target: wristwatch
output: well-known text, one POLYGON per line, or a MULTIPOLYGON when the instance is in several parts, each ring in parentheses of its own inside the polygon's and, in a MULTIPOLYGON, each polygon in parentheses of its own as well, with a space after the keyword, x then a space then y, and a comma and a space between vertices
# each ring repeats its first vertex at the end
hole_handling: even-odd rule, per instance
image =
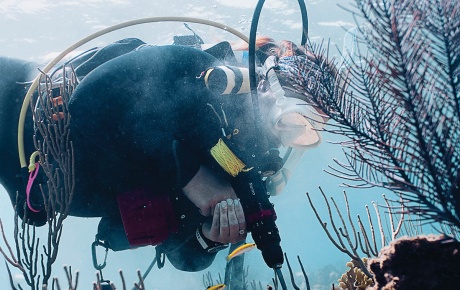
POLYGON ((196 237, 199 243, 203 249, 209 253, 214 253, 224 249, 228 247, 228 244, 218 243, 220 242, 215 242, 205 237, 202 232, 202 226, 200 225, 196 230, 196 237))

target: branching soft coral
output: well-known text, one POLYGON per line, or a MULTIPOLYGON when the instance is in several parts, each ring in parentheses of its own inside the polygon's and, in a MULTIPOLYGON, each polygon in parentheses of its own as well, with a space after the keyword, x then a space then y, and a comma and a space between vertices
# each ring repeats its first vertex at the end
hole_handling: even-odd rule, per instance
POLYGON ((335 121, 325 130, 348 137, 342 143, 348 163, 338 162, 332 173, 350 181, 347 185, 355 187, 379 186, 389 189, 401 195, 407 209, 428 222, 444 222, 459 229, 460 223, 460 2, 451 0, 429 0, 425 1, 403 0, 357 0, 352 13, 361 19, 359 29, 361 51, 357 51, 358 57, 346 64, 337 78, 331 78, 337 74, 331 67, 332 60, 327 60, 327 48, 315 46, 309 48, 316 55, 315 60, 299 61, 297 71, 287 71, 295 89, 309 96, 315 104, 335 121), (315 93, 311 89, 312 77, 320 84, 315 87, 315 93), (311 66, 321 69, 319 74, 311 66))

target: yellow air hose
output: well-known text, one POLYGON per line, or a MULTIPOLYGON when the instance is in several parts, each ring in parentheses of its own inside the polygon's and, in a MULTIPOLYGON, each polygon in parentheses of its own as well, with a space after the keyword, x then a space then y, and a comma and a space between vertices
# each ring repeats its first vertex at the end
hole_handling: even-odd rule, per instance
MULTIPOLYGON (((226 31, 240 38, 244 41, 248 43, 249 39, 242 33, 226 25, 220 23, 198 18, 184 17, 167 17, 151 17, 132 20, 108 27, 92 34, 78 41, 63 51, 45 66, 42 70, 43 73, 48 73, 51 68, 52 68, 69 53, 74 50, 92 40, 98 37, 117 30, 124 28, 141 24, 160 22, 185 22, 202 24, 212 26, 226 31)), ((37 88, 41 74, 41 72, 34 80, 24 98, 18 122, 18 149, 21 168, 27 166, 24 148, 24 126, 27 109, 34 91, 37 88)))

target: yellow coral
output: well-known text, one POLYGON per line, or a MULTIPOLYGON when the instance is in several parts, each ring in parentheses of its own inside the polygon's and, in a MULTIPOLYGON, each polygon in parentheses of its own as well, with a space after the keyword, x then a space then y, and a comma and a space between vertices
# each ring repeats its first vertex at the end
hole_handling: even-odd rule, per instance
MULTIPOLYGON (((372 286, 374 283, 373 279, 367 276, 360 267, 357 261, 352 260, 345 265, 350 268, 346 273, 344 273, 338 281, 340 289, 354 290, 358 290, 365 289, 369 286, 372 286)), ((369 259, 366 258, 362 258, 363 263, 366 265, 369 259)))

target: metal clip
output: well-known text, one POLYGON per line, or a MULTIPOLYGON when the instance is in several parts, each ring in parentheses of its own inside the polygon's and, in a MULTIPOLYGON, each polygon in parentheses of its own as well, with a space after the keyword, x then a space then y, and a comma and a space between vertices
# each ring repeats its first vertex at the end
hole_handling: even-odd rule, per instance
POLYGON ((106 263, 108 252, 108 247, 101 241, 97 239, 92 243, 92 255, 93 265, 96 270, 101 270, 106 267, 106 263), (96 249, 97 246, 102 246, 106 249, 105 254, 104 260, 102 264, 99 264, 97 260, 96 249))

